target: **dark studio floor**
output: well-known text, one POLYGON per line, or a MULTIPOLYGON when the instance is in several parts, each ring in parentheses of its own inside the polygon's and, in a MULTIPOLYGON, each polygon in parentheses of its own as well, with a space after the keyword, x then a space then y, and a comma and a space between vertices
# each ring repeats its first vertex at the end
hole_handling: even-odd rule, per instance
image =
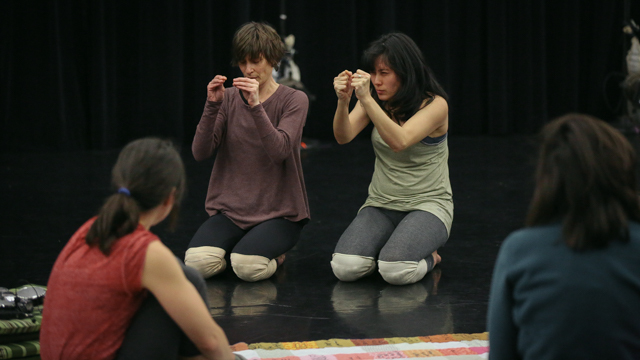
MULTIPOLYGON (((388 286, 378 274, 354 283, 341 283, 333 276, 329 263, 332 251, 341 233, 348 225, 365 199, 373 167, 373 152, 369 140, 360 140, 344 146, 328 143, 304 152, 303 163, 313 220, 303 230, 301 239, 272 279, 256 283, 243 283, 230 270, 208 281, 212 314, 228 335, 230 342, 267 342, 317 340, 331 338, 368 338, 414 336, 459 332, 486 332, 486 313, 492 268, 501 242, 508 233, 522 225, 531 191, 534 150, 532 137, 453 137, 449 139, 450 155, 449 163, 455 204, 455 217, 449 243, 439 251, 444 261, 420 282, 409 286, 388 286)), ((96 212, 105 197, 110 194, 110 170, 118 155, 116 150, 107 152, 41 153, 0 154, 0 201, 3 211, 0 221, 0 286, 11 287, 30 282, 46 285, 50 270, 57 255, 73 232, 96 212)), ((203 204, 212 162, 195 163, 188 149, 183 150, 189 181, 189 192, 183 204, 180 223, 176 232, 168 233, 161 224, 155 231, 178 256, 182 257, 192 234, 207 217, 203 204)))

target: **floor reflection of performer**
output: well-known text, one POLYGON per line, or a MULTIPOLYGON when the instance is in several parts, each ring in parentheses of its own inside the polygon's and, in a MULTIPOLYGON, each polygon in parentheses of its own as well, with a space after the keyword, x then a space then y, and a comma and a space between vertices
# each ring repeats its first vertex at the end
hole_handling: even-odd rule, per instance
POLYGON ((380 283, 358 282, 354 283, 338 282, 334 287, 331 297, 331 301, 335 312, 351 330, 367 337, 380 337, 382 333, 386 337, 397 337, 452 333, 454 329, 454 323, 450 305, 446 298, 441 297, 429 298, 436 295, 440 276, 440 269, 435 269, 432 276, 421 282, 400 287, 380 283))
POLYGON ((273 71, 284 54, 284 44, 275 30, 266 24, 252 22, 243 25, 233 37, 233 60, 245 76, 233 79, 233 87, 225 88, 226 76, 216 75, 207 87, 207 101, 195 135, 192 147, 194 157, 199 161, 215 156, 206 202, 206 210, 211 217, 203 223, 191 240, 185 258, 186 264, 195 268, 207 278, 223 271, 226 267, 228 254, 234 272, 244 281, 256 281, 270 278, 284 259, 284 254, 298 242, 302 228, 310 216, 300 157, 300 144, 308 107, 308 97, 302 92, 277 83, 272 77, 273 71))
POLYGON ((341 144, 349 142, 371 122, 373 123, 372 142, 376 156, 375 169, 369 189, 369 196, 356 217, 340 238, 334 252, 331 264, 334 274, 342 281, 352 281, 373 273, 376 267, 387 282, 398 285, 414 283, 422 279, 441 259, 436 250, 447 242, 453 217, 453 203, 447 163, 448 157, 447 135, 448 131, 448 107, 445 93, 426 64, 420 50, 408 36, 393 32, 378 39, 364 52, 363 61, 366 71, 359 70, 354 73, 346 69, 334 79, 334 87, 339 100, 333 123, 335 139, 341 144), (359 101, 350 113, 348 108, 353 92, 359 101))
POLYGON ((236 316, 268 315, 269 307, 277 303, 277 287, 270 281, 260 281, 262 282, 249 283, 241 282, 243 283, 223 284, 218 283, 208 286, 207 293, 211 308, 211 314, 214 316, 225 316, 230 314, 236 316))
POLYGON ((256 283, 242 283, 236 285, 232 294, 230 303, 233 314, 237 316, 243 316, 264 315, 268 314, 269 307, 274 305, 277 301, 277 287, 270 281, 263 281, 256 283))

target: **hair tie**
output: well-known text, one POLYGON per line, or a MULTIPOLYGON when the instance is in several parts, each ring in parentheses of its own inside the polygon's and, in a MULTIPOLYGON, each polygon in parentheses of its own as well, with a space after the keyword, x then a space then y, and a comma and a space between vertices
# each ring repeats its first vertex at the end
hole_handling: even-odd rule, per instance
POLYGON ((128 197, 132 196, 131 195, 130 191, 125 187, 121 187, 118 189, 118 193, 120 193, 126 195, 128 197))

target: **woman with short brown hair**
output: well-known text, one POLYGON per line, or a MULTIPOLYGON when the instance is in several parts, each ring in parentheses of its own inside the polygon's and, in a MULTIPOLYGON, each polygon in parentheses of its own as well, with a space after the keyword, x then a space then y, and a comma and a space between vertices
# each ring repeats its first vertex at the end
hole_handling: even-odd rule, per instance
POLYGON ((270 278, 284 259, 284 254, 298 242, 302 228, 309 218, 309 210, 300 157, 300 144, 308 107, 308 97, 302 92, 277 83, 271 75, 284 54, 284 44, 274 29, 266 24, 252 22, 244 25, 236 32, 233 41, 233 64, 239 66, 244 76, 233 79, 232 87, 224 88, 225 76, 217 74, 207 87, 207 101, 192 144, 193 156, 199 161, 215 156, 206 202, 206 210, 211 217, 202 224, 190 242, 184 263, 195 268, 206 278, 222 272, 226 267, 228 258, 235 273, 244 281, 256 281, 270 278))

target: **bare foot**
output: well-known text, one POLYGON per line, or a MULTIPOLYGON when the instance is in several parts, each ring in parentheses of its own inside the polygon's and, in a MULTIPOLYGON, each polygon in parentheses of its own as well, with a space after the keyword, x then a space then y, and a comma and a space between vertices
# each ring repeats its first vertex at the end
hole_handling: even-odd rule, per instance
POLYGON ((281 255, 276 258, 278 268, 280 266, 281 266, 284 261, 286 256, 285 255, 287 254, 283 254, 281 255))
POLYGON ((438 285, 439 282, 441 277, 441 268, 435 269, 435 265, 436 265, 442 261, 441 257, 437 252, 437 250, 432 253, 432 254, 434 261, 434 268, 431 272, 434 283, 431 292, 432 295, 437 295, 438 285))
POLYGON ((441 257, 437 252, 437 250, 432 253, 432 254, 434 261, 434 266, 442 261, 441 257))

